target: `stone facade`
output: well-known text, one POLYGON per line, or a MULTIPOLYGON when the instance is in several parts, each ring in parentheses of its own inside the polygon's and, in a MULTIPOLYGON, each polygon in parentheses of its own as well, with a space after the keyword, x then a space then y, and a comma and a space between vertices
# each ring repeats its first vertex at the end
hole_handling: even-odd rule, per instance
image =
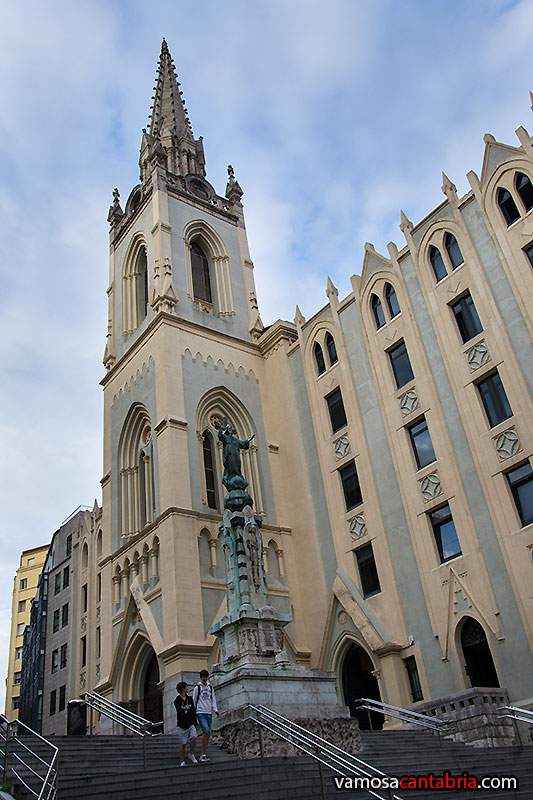
POLYGON ((402 245, 390 244, 387 256, 366 244, 360 274, 352 277, 352 291, 342 299, 329 279, 326 288, 327 304, 306 320, 297 308, 294 322, 277 320, 265 328, 259 314, 240 188, 231 167, 225 194, 218 194, 206 178, 203 144, 192 135, 166 43, 158 67, 153 115, 141 145, 141 179, 122 208, 117 190, 111 207, 107 334, 104 358, 104 460, 99 543, 88 561, 89 626, 101 621, 101 658, 90 651, 84 685, 73 683, 73 691, 92 688, 147 715, 153 712, 147 687, 149 664, 157 658, 166 729, 172 730, 174 688, 178 679, 196 680, 199 669, 219 662, 219 644, 210 632, 226 613, 223 553, 218 538, 223 499, 221 452, 215 436, 217 421, 227 415, 243 440, 256 435, 243 457, 243 469, 261 521, 269 605, 292 618, 285 628, 287 655, 296 666, 334 674, 341 706, 368 692, 403 707, 464 692, 488 667, 513 704, 533 703, 533 616, 531 609, 533 526, 520 518, 507 473, 531 462, 533 363, 531 351, 533 268, 527 248, 533 240, 532 212, 517 191, 517 175, 533 178, 533 140, 520 128, 516 147, 486 137, 482 175, 468 174, 472 189, 462 196, 444 175, 442 203, 416 224, 401 214, 402 245), (496 421, 488 419, 481 390, 497 369, 508 400, 496 421), (481 324, 462 336, 456 302, 470 295, 481 324), (502 188, 512 195, 519 217, 509 226, 499 203, 502 188), (422 450, 414 448, 415 425, 427 426, 422 450), (93 589, 101 581, 100 602, 93 589))

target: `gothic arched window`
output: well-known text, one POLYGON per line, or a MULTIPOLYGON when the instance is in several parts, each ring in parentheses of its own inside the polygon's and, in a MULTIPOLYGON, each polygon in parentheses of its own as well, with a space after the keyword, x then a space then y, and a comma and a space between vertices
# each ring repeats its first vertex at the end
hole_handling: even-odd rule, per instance
POLYGON ((202 300, 212 304, 212 296, 210 278, 209 261, 202 247, 196 241, 191 244, 191 264, 192 272, 193 294, 195 299, 202 300))
POLYGON ((444 243, 453 269, 455 269, 464 263, 463 257, 456 238, 453 234, 447 232, 444 239, 444 243))
POLYGON ((497 198, 498 204, 508 227, 520 217, 519 211, 511 194, 507 189, 501 187, 498 189, 497 198))
POLYGON ((146 249, 142 247, 137 257, 135 268, 136 294, 137 308, 137 324, 139 325, 146 316, 148 307, 148 270, 146 249))
POLYGON ((138 532, 146 525, 153 521, 155 509, 154 474, 153 465, 153 447, 150 423, 147 413, 139 406, 129 416, 122 433, 119 457, 120 479, 120 495, 121 505, 120 510, 122 535, 127 536, 138 532))
POLYGON ((394 287, 389 283, 385 283, 385 296, 391 317, 397 316, 400 312, 400 308, 396 293, 394 287))
POLYGON ((437 282, 443 279, 447 274, 446 268, 441 254, 439 249, 435 246, 431 245, 429 252, 429 257, 432 268, 437 282))
POLYGON ((323 351, 321 345, 317 342, 315 342, 314 347, 314 355, 318 373, 319 376, 326 370, 326 366, 323 351))
POLYGON ((533 184, 528 176, 521 172, 517 172, 515 178, 515 187, 524 205, 526 212, 533 208, 533 184))
POLYGON ((337 363, 338 359, 335 342, 332 335, 328 332, 326 335, 325 340, 326 348, 327 348, 330 365, 337 363))
POLYGON ((386 321, 381 301, 377 295, 372 294, 371 299, 371 305, 376 325, 378 329, 385 325, 386 321))
POLYGON ((213 437, 209 430, 205 430, 202 436, 202 442, 205 480, 206 487, 207 503, 208 507, 215 510, 218 509, 215 448, 213 437))

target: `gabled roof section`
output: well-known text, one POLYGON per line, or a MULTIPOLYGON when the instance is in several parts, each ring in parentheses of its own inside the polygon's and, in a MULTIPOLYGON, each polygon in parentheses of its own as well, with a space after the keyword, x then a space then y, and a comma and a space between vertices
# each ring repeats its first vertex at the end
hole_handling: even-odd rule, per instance
POLYGON ((490 134, 485 134, 484 138, 485 148, 480 182, 482 187, 484 187, 498 166, 502 163, 511 159, 523 156, 524 152, 522 147, 515 147, 499 142, 490 134))
POLYGON ((384 269, 391 270, 392 266, 390 259, 386 258, 376 251, 373 244, 367 242, 364 247, 365 251, 362 268, 361 277, 361 282, 363 287, 373 273, 384 269))

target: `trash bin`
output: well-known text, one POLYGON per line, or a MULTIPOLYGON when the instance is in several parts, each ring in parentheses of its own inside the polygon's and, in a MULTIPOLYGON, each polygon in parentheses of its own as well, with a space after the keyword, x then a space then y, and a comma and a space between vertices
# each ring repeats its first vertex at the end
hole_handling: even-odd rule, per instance
POLYGON ((85 701, 77 699, 68 702, 67 707, 67 736, 84 736, 87 732, 87 707, 85 701))

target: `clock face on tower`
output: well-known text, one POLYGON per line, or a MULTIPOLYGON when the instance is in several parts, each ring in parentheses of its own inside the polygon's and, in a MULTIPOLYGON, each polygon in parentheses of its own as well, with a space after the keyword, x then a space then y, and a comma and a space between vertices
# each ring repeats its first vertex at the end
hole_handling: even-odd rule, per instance
POLYGON ((194 175, 188 175, 185 179, 187 190, 191 193, 204 200, 209 201, 211 200, 215 193, 213 189, 209 183, 201 177, 194 175))

